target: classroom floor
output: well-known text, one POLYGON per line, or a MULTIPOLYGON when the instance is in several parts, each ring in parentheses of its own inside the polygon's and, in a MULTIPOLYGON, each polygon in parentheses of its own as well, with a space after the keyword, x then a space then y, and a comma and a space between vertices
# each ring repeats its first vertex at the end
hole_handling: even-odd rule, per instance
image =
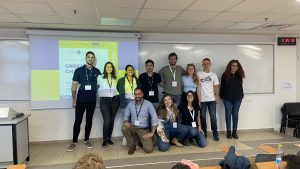
POLYGON ((137 150, 133 155, 129 156, 127 147, 122 145, 121 139, 117 139, 113 140, 115 144, 106 148, 101 147, 101 141, 93 141, 94 147, 93 149, 88 149, 84 147, 82 142, 79 142, 79 146, 72 152, 67 152, 66 149, 70 142, 60 143, 55 142, 46 144, 38 143, 30 144, 30 159, 27 169, 64 169, 69 168, 71 169, 75 162, 84 154, 90 152, 94 152, 100 154, 104 160, 106 168, 120 168, 125 169, 146 168, 171 168, 172 165, 184 158, 195 161, 202 167, 207 166, 218 165, 219 160, 223 159, 226 153, 222 149, 221 147, 233 145, 237 148, 239 153, 246 156, 254 156, 259 153, 267 153, 257 147, 259 144, 266 144, 272 147, 276 147, 278 143, 283 143, 285 155, 298 152, 300 148, 294 145, 296 143, 300 144, 300 140, 280 133, 269 130, 262 130, 258 131, 243 131, 239 132, 239 140, 231 139, 226 139, 225 134, 221 133, 219 142, 214 142, 210 134, 207 139, 209 145, 203 149, 193 145, 182 148, 171 146, 170 150, 166 152, 159 152, 156 146, 153 153, 149 154, 144 153, 141 148, 137 148, 137 150))

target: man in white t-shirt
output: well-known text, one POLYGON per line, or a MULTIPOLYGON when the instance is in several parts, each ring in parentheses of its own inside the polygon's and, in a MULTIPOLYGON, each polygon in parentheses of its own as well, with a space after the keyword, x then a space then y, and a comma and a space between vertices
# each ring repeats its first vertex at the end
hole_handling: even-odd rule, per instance
POLYGON ((202 62, 203 71, 197 72, 197 74, 201 82, 201 109, 200 113, 202 129, 204 132, 206 138, 207 136, 206 111, 208 107, 211 123, 211 129, 213 132, 213 137, 215 141, 219 141, 218 129, 217 125, 216 110, 216 102, 220 102, 219 91, 219 82, 218 78, 216 74, 210 71, 210 69, 211 63, 209 58, 205 58, 202 62))

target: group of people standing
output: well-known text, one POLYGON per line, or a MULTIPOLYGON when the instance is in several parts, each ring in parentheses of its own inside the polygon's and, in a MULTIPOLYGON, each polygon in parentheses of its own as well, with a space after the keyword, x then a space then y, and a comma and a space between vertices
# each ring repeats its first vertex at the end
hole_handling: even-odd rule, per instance
POLYGON ((125 68, 125 76, 118 80, 116 74, 116 70, 112 62, 106 62, 102 75, 98 69, 93 66, 95 59, 95 54, 92 52, 87 52, 85 65, 75 70, 73 78, 72 87, 73 107, 75 107, 75 120, 73 130, 73 141, 66 151, 71 151, 77 147, 78 137, 80 130, 80 126, 84 112, 86 111, 86 121, 84 145, 89 148, 94 148, 89 141, 89 136, 92 124, 92 119, 96 103, 97 91, 100 98, 100 108, 103 119, 103 137, 102 148, 114 144, 111 139, 114 124, 114 120, 119 108, 121 112, 124 123, 121 129, 124 137, 122 142, 129 147, 128 154, 133 154, 136 149, 136 145, 140 145, 146 153, 152 153, 155 141, 160 151, 167 151, 172 144, 179 147, 188 146, 195 141, 199 147, 205 147, 207 134, 206 115, 207 108, 210 116, 212 133, 214 141, 219 141, 219 137, 216 113, 216 105, 222 98, 225 108, 225 114, 227 133, 226 137, 229 139, 233 138, 238 139, 237 130, 239 108, 244 95, 242 86, 245 75, 244 71, 238 60, 231 60, 228 64, 221 78, 221 86, 216 74, 210 71, 211 62, 209 58, 202 59, 202 63, 203 71, 197 72, 194 64, 188 64, 185 70, 177 63, 178 57, 176 53, 170 53, 168 57, 170 64, 164 67, 157 73, 153 71, 155 62, 149 59, 145 62, 146 72, 137 77, 133 66, 128 64, 125 68), (162 99, 159 101, 158 85, 162 86, 164 90, 162 99), (234 124, 231 129, 231 122, 234 124))

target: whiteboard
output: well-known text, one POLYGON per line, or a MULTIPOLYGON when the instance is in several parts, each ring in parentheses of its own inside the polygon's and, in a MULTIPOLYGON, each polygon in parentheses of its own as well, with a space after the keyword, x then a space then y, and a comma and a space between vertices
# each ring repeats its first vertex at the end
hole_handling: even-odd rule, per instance
POLYGON ((0 40, 0 59, 1 63, 0 70, 0 80, 1 78, 0 87, 0 100, 29 100, 29 93, 30 85, 29 81, 30 77, 30 67, 29 46, 29 42, 25 40, 0 40))
POLYGON ((144 64, 147 59, 152 59, 155 63, 155 67, 154 69, 157 73, 163 66, 168 65, 168 53, 175 52, 178 56, 178 60, 177 64, 182 66, 185 70, 187 63, 194 63, 198 72, 202 69, 201 62, 206 57, 211 59, 211 71, 215 72, 218 75, 219 81, 225 69, 227 64, 230 60, 235 59, 239 60, 244 69, 246 78, 243 83, 244 93, 249 94, 265 94, 274 93, 274 44, 215 44, 181 43, 173 43, 141 42, 139 48, 139 68, 140 72, 145 72, 145 66, 144 64))

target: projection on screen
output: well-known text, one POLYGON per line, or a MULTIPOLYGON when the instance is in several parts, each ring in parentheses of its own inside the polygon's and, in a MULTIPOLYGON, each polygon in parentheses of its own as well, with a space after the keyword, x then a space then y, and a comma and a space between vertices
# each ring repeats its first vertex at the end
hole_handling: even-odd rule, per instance
POLYGON ((119 41, 115 40, 111 41, 96 41, 74 40, 31 40, 32 45, 31 50, 32 54, 31 67, 31 108, 66 108, 71 107, 71 88, 72 80, 75 69, 82 66, 86 63, 85 58, 85 54, 89 51, 93 51, 96 56, 96 61, 95 65, 102 73, 105 62, 109 61, 112 62, 115 66, 118 78, 123 77, 125 72, 124 69, 127 64, 131 64, 138 70, 138 53, 137 55, 138 47, 137 42, 123 41, 119 41), (39 48, 43 46, 44 49, 39 48), (127 50, 131 51, 129 54, 127 50))

